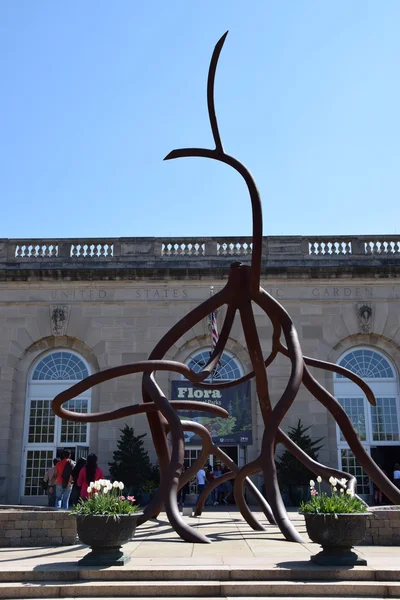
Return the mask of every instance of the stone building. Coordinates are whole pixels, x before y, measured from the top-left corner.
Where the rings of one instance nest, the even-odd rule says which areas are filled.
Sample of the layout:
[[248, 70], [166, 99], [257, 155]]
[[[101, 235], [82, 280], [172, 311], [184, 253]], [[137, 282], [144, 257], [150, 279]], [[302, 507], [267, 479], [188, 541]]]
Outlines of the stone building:
[[[51, 413], [51, 399], [63, 389], [99, 370], [147, 358], [153, 347], [175, 322], [208, 296], [212, 285], [216, 291], [226, 282], [230, 261], [250, 262], [250, 238], [171, 238], [121, 238], [88, 240], [0, 240], [0, 409], [0, 501], [11, 503], [43, 503], [39, 480], [59, 448], [70, 447], [75, 457], [91, 451], [96, 453], [105, 472], [125, 421], [134, 426], [136, 434], [149, 431], [144, 416], [106, 423], [87, 425], [62, 422]], [[400, 236], [323, 237], [264, 237], [262, 286], [285, 306], [294, 320], [305, 355], [343, 364], [366, 378], [376, 393], [377, 408], [370, 407], [359, 389], [342, 378], [314, 369], [317, 379], [342, 402], [367, 449], [388, 472], [400, 457], [399, 425], [400, 307]], [[241, 465], [254, 458], [259, 451], [263, 427], [254, 386], [237, 390], [235, 395], [221, 399], [236, 416], [228, 423], [206, 421], [220, 444]], [[357, 473], [360, 494], [370, 495], [370, 482], [360, 469], [327, 410], [302, 389], [283, 424], [285, 429], [301, 418], [313, 437], [324, 437], [321, 461]], [[102, 411], [140, 401], [141, 376], [128, 376], [102, 384], [69, 403], [77, 411]], [[208, 357], [211, 345], [208, 319], [199, 323], [173, 347], [167, 356], [197, 368]], [[216, 378], [229, 379], [249, 371], [249, 360], [240, 320], [236, 321]], [[198, 397], [194, 388], [174, 374], [158, 373], [158, 381], [169, 397]], [[288, 362], [280, 356], [268, 370], [272, 399], [277, 399], [287, 383]], [[265, 354], [269, 349], [272, 329], [268, 318], [255, 307], [255, 317]], [[187, 435], [187, 463], [197, 455], [196, 437]], [[148, 452], [155, 459], [150, 434], [145, 439]], [[222, 308], [216, 316], [219, 328], [225, 312]]]

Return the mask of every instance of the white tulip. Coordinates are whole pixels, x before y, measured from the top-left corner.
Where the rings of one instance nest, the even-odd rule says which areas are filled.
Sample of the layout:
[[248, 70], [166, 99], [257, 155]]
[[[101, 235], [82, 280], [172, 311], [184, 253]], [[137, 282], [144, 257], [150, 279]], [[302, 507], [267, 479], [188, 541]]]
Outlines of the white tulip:
[[108, 487], [104, 487], [103, 490], [103, 494], [107, 494], [109, 492], [109, 488]]
[[337, 492], [337, 487], [333, 487], [333, 492]]
[[329, 479], [329, 484], [330, 482], [331, 486], [335, 487], [337, 484], [337, 480], [336, 478], [331, 476]]
[[96, 491], [94, 494], [94, 497], [98, 497], [99, 495], [98, 491], [97, 493]]
[[90, 485], [87, 489], [88, 494], [90, 494], [92, 492], [92, 488]]
[[94, 483], [96, 482], [90, 482], [89, 486], [92, 488], [94, 487]]
[[311, 489], [315, 488], [315, 482], [314, 480], [310, 480], [309, 484]]
[[95, 482], [94, 486], [92, 486], [96, 491], [100, 491], [101, 490], [101, 486], [100, 486], [99, 482]]
[[119, 482], [119, 489], [122, 490], [124, 489], [124, 486], [123, 482]]
[[351, 489], [347, 489], [346, 492], [347, 495], [353, 496], [353, 493]]
[[340, 479], [339, 481], [342, 486], [346, 486], [347, 482], [348, 481], [344, 478]]
[[340, 490], [341, 495], [342, 494], [344, 494], [344, 490], [342, 487]]
[[320, 483], [322, 482], [322, 479], [319, 475], [317, 478], [317, 482]]
[[119, 483], [118, 481], [114, 481], [112, 485], [113, 488], [119, 488]]

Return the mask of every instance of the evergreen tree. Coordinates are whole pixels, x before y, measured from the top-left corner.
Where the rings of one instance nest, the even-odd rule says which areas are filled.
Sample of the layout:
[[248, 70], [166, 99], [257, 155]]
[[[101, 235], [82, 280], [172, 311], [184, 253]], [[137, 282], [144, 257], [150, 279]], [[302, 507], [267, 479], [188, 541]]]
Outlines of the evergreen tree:
[[[281, 488], [288, 491], [293, 486], [309, 485], [309, 480], [314, 478], [314, 474], [308, 469], [289, 451], [285, 450], [281, 457], [276, 460], [276, 465], [278, 478]], [[292, 441], [293, 441], [314, 460], [318, 460], [318, 452], [322, 447], [322, 445], [318, 445], [324, 438], [313, 440], [307, 433], [311, 426], [305, 428], [299, 419], [296, 427], [289, 428], [288, 435]]]
[[122, 435], [117, 442], [117, 450], [113, 452], [113, 461], [109, 463], [110, 473], [114, 480], [122, 481], [125, 485], [126, 489], [135, 494], [139, 494], [143, 485], [154, 478], [155, 470], [151, 463], [147, 452], [143, 447], [143, 439], [147, 434], [135, 436], [134, 429], [126, 424], [124, 428], [120, 430]]

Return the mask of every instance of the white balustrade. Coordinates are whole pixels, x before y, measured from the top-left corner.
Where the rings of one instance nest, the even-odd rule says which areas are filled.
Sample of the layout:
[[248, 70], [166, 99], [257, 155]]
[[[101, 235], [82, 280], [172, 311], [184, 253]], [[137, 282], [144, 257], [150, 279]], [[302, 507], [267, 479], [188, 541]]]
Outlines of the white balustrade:
[[161, 257], [186, 256], [205, 256], [205, 244], [201, 242], [195, 241], [182, 241], [178, 240], [176, 241], [166, 241], [162, 242], [161, 247]]
[[400, 254], [400, 239], [394, 239], [392, 240], [383, 238], [375, 240], [367, 241], [364, 242], [365, 248], [365, 254], [370, 255], [385, 255]]
[[309, 240], [308, 244], [309, 246], [309, 255], [325, 256], [338, 255], [352, 255], [352, 244], [350, 239], [332, 239], [326, 238], [322, 239], [320, 238], [315, 240]]
[[241, 240], [236, 241], [228, 240], [221, 240], [217, 242], [217, 256], [247, 256], [251, 254], [252, 250], [252, 244], [249, 240], [245, 241]]
[[15, 246], [15, 258], [30, 258], [34, 259], [43, 258], [51, 258], [58, 257], [58, 243], [26, 242], [17, 242]]
[[93, 242], [91, 241], [85, 242], [83, 241], [78, 243], [72, 243], [70, 249], [70, 257], [85, 258], [93, 258], [100, 257], [98, 258], [112, 257], [114, 254], [114, 244], [111, 242], [103, 242], [97, 241]]

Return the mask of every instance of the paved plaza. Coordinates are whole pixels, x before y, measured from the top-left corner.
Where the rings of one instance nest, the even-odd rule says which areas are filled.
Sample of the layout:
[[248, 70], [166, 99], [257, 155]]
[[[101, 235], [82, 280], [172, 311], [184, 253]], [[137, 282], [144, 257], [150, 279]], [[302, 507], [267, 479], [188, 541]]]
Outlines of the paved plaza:
[[255, 514], [267, 527], [267, 531], [253, 531], [235, 509], [208, 508], [201, 517], [183, 517], [193, 526], [199, 529], [211, 539], [211, 544], [186, 543], [178, 537], [169, 524], [165, 514], [139, 527], [133, 540], [124, 546], [125, 552], [131, 555], [131, 560], [123, 566], [105, 568], [79, 567], [76, 562], [88, 552], [88, 547], [79, 544], [65, 547], [9, 548], [0, 550], [0, 598], [69, 597], [190, 597], [196, 596], [221, 597], [301, 597], [305, 596], [322, 597], [400, 597], [400, 547], [360, 546], [357, 550], [368, 562], [368, 567], [343, 568], [315, 566], [309, 561], [310, 555], [319, 551], [319, 546], [308, 541], [303, 518], [294, 511], [289, 514], [306, 541], [302, 544], [286, 542], [278, 528], [267, 524], [265, 517], [260, 513]]

